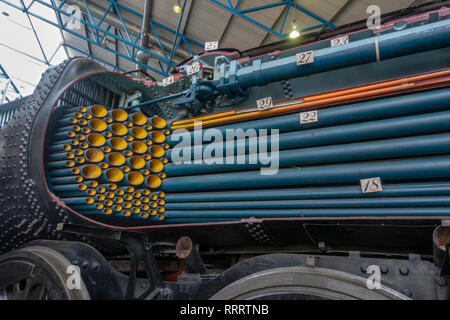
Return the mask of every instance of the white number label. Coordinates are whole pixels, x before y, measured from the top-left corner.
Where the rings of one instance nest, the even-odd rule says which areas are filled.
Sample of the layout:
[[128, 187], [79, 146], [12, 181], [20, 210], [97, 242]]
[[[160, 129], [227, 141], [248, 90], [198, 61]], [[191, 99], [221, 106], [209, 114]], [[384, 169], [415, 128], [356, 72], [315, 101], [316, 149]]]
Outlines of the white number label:
[[331, 40], [331, 47], [334, 47], [344, 45], [349, 43], [349, 38], [348, 36], [344, 36], [342, 37], [336, 38]]
[[219, 46], [218, 43], [218, 41], [214, 41], [210, 42], [206, 42], [205, 45], [205, 51], [217, 50]]
[[379, 177], [375, 177], [377, 178], [363, 179], [361, 181], [361, 188], [363, 193], [372, 193], [381, 192], [382, 190], [382, 185], [381, 180]]
[[308, 111], [310, 112], [306, 112], [300, 113], [300, 124], [304, 124], [318, 122], [318, 111]]
[[263, 111], [268, 109], [273, 108], [273, 101], [271, 97], [267, 97], [267, 98], [257, 100], [257, 105], [258, 111]]
[[163, 79], [163, 87], [165, 87], [174, 83], [175, 81], [175, 80], [174, 76], [170, 76], [170, 77]]
[[191, 75], [195, 74], [199, 72], [200, 72], [201, 68], [200, 64], [199, 63], [195, 63], [197, 64], [192, 65], [187, 68], [187, 74], [188, 76]]
[[298, 53], [296, 56], [297, 63], [298, 67], [300, 65], [310, 64], [314, 62], [314, 51], [308, 51], [306, 52]]

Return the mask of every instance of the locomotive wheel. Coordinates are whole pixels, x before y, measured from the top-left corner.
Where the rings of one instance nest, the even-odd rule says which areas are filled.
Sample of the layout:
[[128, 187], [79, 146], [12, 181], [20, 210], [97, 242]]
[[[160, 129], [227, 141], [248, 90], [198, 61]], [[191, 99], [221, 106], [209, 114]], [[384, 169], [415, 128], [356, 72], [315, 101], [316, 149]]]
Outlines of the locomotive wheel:
[[355, 275], [330, 269], [306, 267], [284, 267], [282, 268], [270, 269], [253, 274], [236, 281], [221, 290], [211, 297], [212, 300], [282, 300], [286, 299], [293, 300], [375, 300], [409, 300], [409, 298], [398, 292], [384, 286], [379, 289], [370, 290], [366, 285], [366, 279]]
[[71, 264], [64, 256], [52, 249], [46, 247], [36, 246], [24, 248], [6, 254], [0, 257], [0, 300], [90, 300], [88, 291], [82, 279], [79, 280], [80, 289], [74, 289], [70, 290], [67, 285], [67, 281], [71, 275], [67, 273], [67, 269]]

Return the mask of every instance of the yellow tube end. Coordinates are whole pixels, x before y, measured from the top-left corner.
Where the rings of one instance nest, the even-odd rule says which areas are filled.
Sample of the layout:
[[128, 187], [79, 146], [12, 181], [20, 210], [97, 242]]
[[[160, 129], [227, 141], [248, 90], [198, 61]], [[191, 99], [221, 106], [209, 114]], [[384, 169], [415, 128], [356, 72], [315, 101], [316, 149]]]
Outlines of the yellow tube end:
[[127, 127], [120, 123], [115, 123], [111, 125], [111, 130], [113, 133], [114, 134], [120, 136], [125, 136], [128, 132], [128, 131]]
[[131, 129], [131, 135], [137, 139], [146, 139], [148, 135], [148, 132], [143, 128], [139, 127], [135, 127]]
[[124, 155], [120, 153], [116, 152], [108, 154], [107, 159], [109, 163], [113, 166], [117, 166], [116, 167], [124, 165], [126, 161], [126, 159]]
[[126, 111], [118, 109], [114, 109], [111, 113], [112, 118], [116, 121], [121, 122], [126, 121], [128, 118], [128, 113]]
[[130, 184], [134, 186], [136, 186], [140, 185], [144, 182], [144, 178], [142, 174], [138, 172], [132, 172], [127, 175], [127, 179]]
[[94, 179], [99, 178], [102, 172], [100, 168], [96, 165], [91, 164], [84, 166], [82, 169], [82, 174], [85, 178], [90, 179]]
[[151, 175], [148, 179], [147, 177], [147, 183], [150, 188], [155, 189], [159, 188], [161, 186], [162, 182], [159, 176], [155, 175]]
[[109, 181], [114, 182], [119, 182], [123, 180], [124, 179], [124, 175], [122, 171], [118, 169], [113, 168], [106, 170], [106, 177]]
[[95, 131], [100, 132], [102, 132], [106, 130], [107, 128], [107, 123], [99, 119], [93, 119], [89, 121], [90, 128]]
[[90, 108], [90, 110], [91, 114], [96, 117], [98, 118], [102, 118], [107, 116], [107, 109], [103, 106], [99, 105], [95, 105]]
[[147, 118], [144, 114], [140, 113], [136, 113], [131, 116], [131, 119], [134, 123], [135, 124], [139, 126], [145, 125], [147, 122]]
[[153, 117], [151, 120], [151, 125], [155, 128], [160, 129], [164, 129], [167, 125], [166, 121], [163, 118], [159, 117]]

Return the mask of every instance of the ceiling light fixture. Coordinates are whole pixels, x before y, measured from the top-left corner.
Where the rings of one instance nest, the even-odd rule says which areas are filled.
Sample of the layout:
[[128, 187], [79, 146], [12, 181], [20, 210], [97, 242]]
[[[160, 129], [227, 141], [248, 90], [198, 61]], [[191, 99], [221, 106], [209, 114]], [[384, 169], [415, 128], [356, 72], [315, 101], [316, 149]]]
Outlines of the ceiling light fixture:
[[173, 6], [173, 10], [176, 14], [180, 14], [182, 11], [181, 4], [180, 0], [178, 0], [176, 4]]
[[300, 36], [300, 32], [298, 31], [298, 27], [295, 20], [293, 20], [292, 25], [292, 29], [290, 33], [289, 34], [289, 38], [294, 39], [298, 38]]

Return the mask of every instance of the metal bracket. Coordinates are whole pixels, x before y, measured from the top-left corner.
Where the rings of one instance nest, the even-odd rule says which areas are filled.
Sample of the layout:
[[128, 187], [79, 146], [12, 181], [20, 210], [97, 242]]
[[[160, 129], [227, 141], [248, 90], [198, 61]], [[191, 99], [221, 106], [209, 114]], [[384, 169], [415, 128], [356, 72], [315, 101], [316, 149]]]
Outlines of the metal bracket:
[[450, 275], [450, 244], [449, 242], [446, 246], [446, 250], [445, 255], [443, 259], [443, 263], [441, 269], [440, 276], [449, 277]]
[[[121, 231], [110, 229], [95, 227], [66, 224], [60, 224], [57, 227], [57, 231], [64, 232], [62, 233], [81, 235], [96, 238], [113, 240], [118, 242], [127, 249], [130, 256], [130, 273], [126, 293], [124, 298], [128, 300], [141, 300], [164, 299], [171, 299], [173, 296], [172, 290], [164, 286], [151, 246], [146, 234], [141, 232]], [[148, 281], [148, 289], [136, 298], [136, 285], [138, 265], [143, 261]]]
[[265, 228], [263, 223], [258, 221], [252, 221], [250, 220], [249, 222], [245, 224], [245, 227], [248, 231], [251, 237], [259, 244], [274, 246], [280, 245], [267, 231]]

